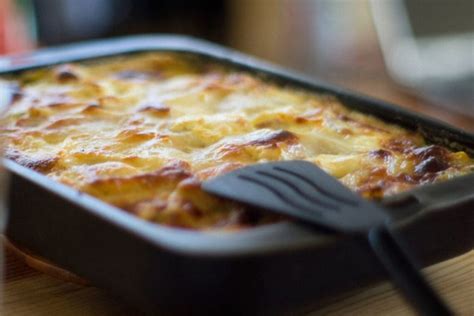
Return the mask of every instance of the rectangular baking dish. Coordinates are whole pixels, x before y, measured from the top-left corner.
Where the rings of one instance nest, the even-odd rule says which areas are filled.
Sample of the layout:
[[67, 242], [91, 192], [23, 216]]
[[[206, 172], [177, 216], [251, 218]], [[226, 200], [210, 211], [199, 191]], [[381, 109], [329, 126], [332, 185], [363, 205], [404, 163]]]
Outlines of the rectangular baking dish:
[[[358, 287], [386, 277], [363, 239], [337, 236], [324, 232], [316, 232], [295, 223], [285, 222], [232, 233], [195, 232], [147, 222], [103, 202], [51, 180], [45, 176], [10, 161], [4, 161], [10, 174], [9, 213], [7, 232], [8, 238], [20, 246], [73, 272], [147, 312], [168, 314], [227, 314], [283, 314], [307, 309], [322, 297]], [[423, 133], [429, 141], [474, 155], [474, 135], [392, 105], [319, 82], [222, 47], [199, 40], [180, 36], [135, 36], [45, 49], [26, 55], [0, 58], [0, 75], [66, 62], [146, 51], [169, 51], [193, 54], [241, 69], [280, 83], [336, 96], [347, 106]], [[382, 201], [390, 210], [396, 220], [399, 233], [425, 266], [455, 256], [474, 248], [474, 174], [437, 184], [424, 186]]]

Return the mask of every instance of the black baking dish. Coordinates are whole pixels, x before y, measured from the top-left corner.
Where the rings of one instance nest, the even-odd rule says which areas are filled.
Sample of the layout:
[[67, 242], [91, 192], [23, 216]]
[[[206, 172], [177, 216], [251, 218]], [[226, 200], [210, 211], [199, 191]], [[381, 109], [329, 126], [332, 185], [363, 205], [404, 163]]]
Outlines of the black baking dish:
[[[10, 161], [4, 162], [11, 175], [7, 237], [15, 243], [89, 280], [146, 311], [167, 314], [273, 314], [306, 309], [321, 297], [360, 286], [384, 277], [384, 273], [363, 239], [338, 237], [322, 232], [317, 233], [294, 223], [285, 222], [232, 233], [202, 233], [167, 227], [147, 222]], [[192, 38], [176, 36], [137, 36], [47, 49], [21, 56], [0, 59], [0, 75], [60, 63], [144, 51], [171, 51], [191, 53], [240, 68], [281, 83], [337, 96], [345, 105], [421, 132], [431, 141], [474, 154], [474, 135], [407, 111], [392, 105], [324, 84], [222, 47]], [[383, 201], [393, 212], [400, 233], [425, 266], [472, 250], [474, 243], [474, 174], [437, 184], [421, 187]]]

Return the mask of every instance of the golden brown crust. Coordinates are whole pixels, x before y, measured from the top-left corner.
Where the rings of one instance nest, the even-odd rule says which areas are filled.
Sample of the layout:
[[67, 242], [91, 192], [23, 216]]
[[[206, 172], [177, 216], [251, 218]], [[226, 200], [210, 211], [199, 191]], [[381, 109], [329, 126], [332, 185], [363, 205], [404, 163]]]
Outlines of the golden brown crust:
[[381, 198], [421, 185], [473, 172], [474, 162], [463, 152], [453, 152], [441, 146], [427, 144], [421, 134], [392, 125], [370, 116], [346, 108], [335, 97], [310, 93], [288, 87], [282, 87], [243, 72], [228, 69], [187, 56], [168, 53], [147, 53], [86, 63], [74, 63], [36, 70], [2, 81], [13, 88], [12, 106], [0, 127], [0, 137], [8, 142], [7, 157], [59, 181], [111, 203], [145, 219], [174, 226], [199, 229], [219, 228], [232, 229], [280, 220], [275, 216], [269, 216], [205, 194], [199, 187], [202, 181], [250, 164], [278, 160], [303, 159], [317, 164], [353, 190], [369, 198]]
[[58, 159], [57, 157], [31, 156], [14, 149], [10, 147], [11, 148], [7, 148], [4, 154], [5, 157], [16, 162], [21, 165], [26, 167], [40, 172], [45, 173], [52, 170]]

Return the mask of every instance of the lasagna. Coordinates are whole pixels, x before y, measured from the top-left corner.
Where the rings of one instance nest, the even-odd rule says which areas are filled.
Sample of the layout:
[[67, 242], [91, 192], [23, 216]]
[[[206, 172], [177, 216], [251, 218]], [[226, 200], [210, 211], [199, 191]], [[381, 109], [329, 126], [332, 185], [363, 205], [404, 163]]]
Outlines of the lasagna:
[[428, 143], [420, 133], [389, 124], [369, 115], [352, 110], [330, 95], [318, 94], [275, 83], [265, 78], [181, 53], [154, 52], [136, 54], [54, 66], [2, 77], [0, 81], [3, 91], [9, 91], [9, 108], [0, 125], [0, 139], [4, 142], [8, 158], [64, 184], [91, 195], [147, 220], [171, 226], [195, 229], [238, 229], [280, 220], [278, 216], [269, 215], [208, 195], [199, 188], [202, 181], [250, 164], [279, 160], [305, 160], [314, 163], [366, 198], [379, 199], [428, 183], [436, 182], [473, 172], [474, 160], [465, 153]]

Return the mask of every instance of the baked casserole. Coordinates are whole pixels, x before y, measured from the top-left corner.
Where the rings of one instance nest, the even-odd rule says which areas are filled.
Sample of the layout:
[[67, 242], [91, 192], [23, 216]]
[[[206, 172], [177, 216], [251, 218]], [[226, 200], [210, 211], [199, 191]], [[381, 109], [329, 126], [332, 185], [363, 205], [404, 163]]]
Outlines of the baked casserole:
[[420, 133], [389, 124], [372, 116], [349, 109], [333, 96], [313, 93], [292, 87], [279, 85], [259, 76], [180, 53], [153, 52], [68, 64], [28, 71], [15, 76], [4, 76], [0, 81], [3, 89], [10, 91], [10, 107], [1, 124], [0, 137], [5, 142], [7, 157], [22, 165], [38, 171], [53, 179], [119, 207], [144, 219], [173, 226], [197, 229], [237, 229], [279, 220], [277, 216], [267, 215], [240, 205], [213, 197], [200, 190], [200, 183], [204, 180], [246, 165], [270, 161], [299, 159], [315, 163], [353, 190], [370, 199], [380, 199], [421, 185], [445, 180], [474, 171], [474, 160], [462, 151], [455, 152], [442, 146], [429, 144]]

